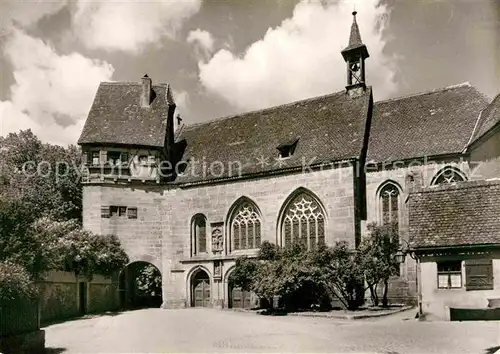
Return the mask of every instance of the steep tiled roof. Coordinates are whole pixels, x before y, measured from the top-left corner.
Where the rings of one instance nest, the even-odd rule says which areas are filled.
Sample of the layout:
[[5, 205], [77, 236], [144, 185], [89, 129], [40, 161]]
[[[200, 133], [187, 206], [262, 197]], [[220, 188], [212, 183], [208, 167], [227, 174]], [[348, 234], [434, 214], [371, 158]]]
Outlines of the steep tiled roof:
[[117, 83], [101, 83], [98, 89], [78, 143], [83, 144], [95, 143], [102, 144], [110, 143], [115, 144], [137, 145], [153, 147], [163, 147], [165, 142], [167, 111], [168, 113], [168, 101], [172, 99], [170, 94], [166, 95], [169, 90], [168, 85], [154, 85], [152, 88], [154, 92], [154, 98], [149, 108], [142, 108], [140, 104], [140, 98], [142, 87], [140, 83], [119, 82]]
[[418, 248], [475, 245], [500, 243], [500, 180], [492, 181], [464, 182], [453, 185], [444, 185], [429, 187], [410, 194], [409, 201], [409, 215], [410, 239], [412, 246]]
[[479, 120], [471, 140], [472, 144], [492, 128], [500, 123], [500, 93], [494, 99], [484, 110], [481, 114], [480, 120]]
[[[336, 161], [358, 157], [362, 151], [366, 121], [371, 94], [371, 87], [364, 94], [356, 98], [352, 98], [343, 91], [328, 95], [300, 101], [280, 106], [184, 127], [178, 141], [185, 141], [186, 149], [182, 159], [190, 162], [185, 174], [177, 177], [178, 182], [192, 182], [237, 176], [239, 170], [236, 166], [241, 163], [241, 175], [298, 167], [305, 163], [314, 163]], [[297, 141], [294, 153], [289, 159], [279, 160], [278, 147]], [[224, 172], [220, 173], [221, 163], [224, 167]], [[211, 165], [214, 167], [212, 171], [208, 170]], [[230, 173], [229, 166], [233, 168]]]
[[468, 84], [463, 84], [434, 91], [375, 103], [374, 108], [367, 160], [376, 162], [393, 161], [444, 154], [459, 153], [466, 147], [476, 124], [480, 111], [486, 107], [488, 103], [486, 98], [473, 87]]

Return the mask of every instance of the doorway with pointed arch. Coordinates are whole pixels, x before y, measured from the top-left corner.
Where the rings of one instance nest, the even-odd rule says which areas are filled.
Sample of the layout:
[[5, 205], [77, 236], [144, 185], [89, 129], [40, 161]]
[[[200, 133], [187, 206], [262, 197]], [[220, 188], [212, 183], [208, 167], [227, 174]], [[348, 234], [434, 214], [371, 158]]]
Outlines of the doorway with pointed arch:
[[244, 290], [240, 287], [235, 285], [232, 277], [233, 273], [232, 270], [230, 274], [229, 274], [227, 283], [228, 285], [228, 308], [239, 309], [248, 309], [252, 308], [252, 294], [250, 291]]
[[211, 307], [211, 287], [210, 278], [207, 272], [203, 269], [199, 267], [191, 276], [190, 286], [191, 294], [191, 307]]

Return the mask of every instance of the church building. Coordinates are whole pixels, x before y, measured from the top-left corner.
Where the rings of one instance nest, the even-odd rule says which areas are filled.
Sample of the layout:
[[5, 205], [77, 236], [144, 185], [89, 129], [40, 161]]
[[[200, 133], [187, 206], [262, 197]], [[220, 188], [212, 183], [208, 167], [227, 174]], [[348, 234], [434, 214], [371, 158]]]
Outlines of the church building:
[[383, 224], [397, 222], [402, 246], [408, 246], [399, 274], [390, 283], [390, 302], [422, 304], [419, 276], [421, 265], [411, 238], [411, 195], [421, 190], [498, 177], [500, 149], [500, 111], [497, 100], [492, 102], [468, 83], [378, 102], [373, 101], [373, 87], [368, 85], [365, 68], [369, 63], [369, 52], [361, 37], [354, 12], [348, 47], [340, 52], [346, 63], [346, 90], [265, 109], [185, 126], [175, 116], [176, 104], [169, 84], [156, 84], [146, 75], [138, 82], [104, 82], [100, 84], [79, 140], [88, 169], [83, 188], [83, 223], [85, 228], [97, 233], [117, 235], [133, 263], [146, 262], [155, 266], [162, 276], [162, 308], [205, 307], [247, 307], [251, 305], [249, 294], [231, 287], [230, 277], [237, 258], [242, 255], [255, 256], [261, 243], [267, 240], [283, 247], [299, 240], [309, 247], [324, 243], [331, 246], [339, 240], [347, 241], [352, 248], [357, 247], [369, 223]]

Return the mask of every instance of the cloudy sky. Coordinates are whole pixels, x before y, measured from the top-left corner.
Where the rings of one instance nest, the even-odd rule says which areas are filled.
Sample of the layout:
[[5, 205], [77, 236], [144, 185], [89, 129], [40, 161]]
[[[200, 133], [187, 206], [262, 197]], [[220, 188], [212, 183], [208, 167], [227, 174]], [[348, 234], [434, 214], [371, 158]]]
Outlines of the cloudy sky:
[[122, 0], [118, 1], [58, 0], [3, 0], [0, 5], [0, 136], [30, 127], [43, 141], [67, 145], [76, 142], [100, 81], [137, 81], [146, 73], [156, 82], [166, 82], [172, 85], [179, 111], [187, 124], [342, 90], [345, 85], [345, 66], [339, 51], [347, 45], [353, 8], [357, 10], [361, 35], [371, 54], [367, 62], [367, 83], [373, 86], [376, 100], [434, 89], [468, 81], [490, 98], [500, 92], [500, 2], [496, 0], [177, 0]]

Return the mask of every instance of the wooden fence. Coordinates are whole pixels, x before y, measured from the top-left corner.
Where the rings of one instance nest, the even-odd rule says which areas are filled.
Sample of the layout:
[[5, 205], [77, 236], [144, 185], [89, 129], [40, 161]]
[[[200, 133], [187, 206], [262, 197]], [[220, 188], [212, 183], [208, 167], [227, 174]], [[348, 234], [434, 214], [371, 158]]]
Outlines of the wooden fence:
[[2, 300], [0, 303], [0, 337], [4, 337], [36, 331], [40, 329], [39, 312], [39, 304], [36, 300], [30, 301], [13, 300], [7, 301]]

